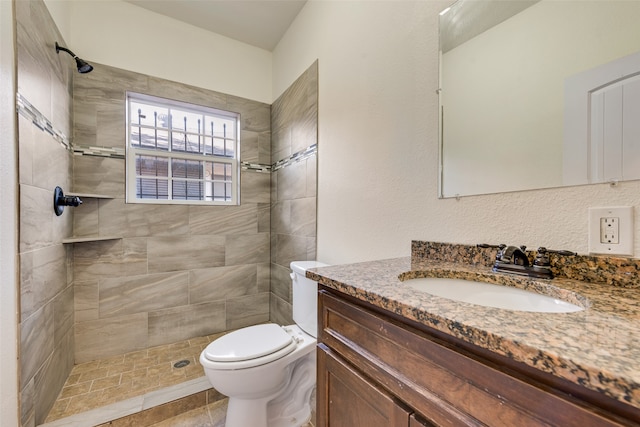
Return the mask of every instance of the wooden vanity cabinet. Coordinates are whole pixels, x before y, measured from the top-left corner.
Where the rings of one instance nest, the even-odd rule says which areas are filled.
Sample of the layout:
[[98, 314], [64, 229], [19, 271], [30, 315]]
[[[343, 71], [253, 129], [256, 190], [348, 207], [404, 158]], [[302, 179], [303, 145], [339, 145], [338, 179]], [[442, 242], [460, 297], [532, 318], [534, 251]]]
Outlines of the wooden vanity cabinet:
[[587, 427], [640, 426], [640, 411], [636, 408], [541, 372], [441, 333], [425, 326], [410, 322], [383, 310], [320, 285], [319, 302], [318, 370], [317, 387], [317, 423], [319, 427], [453, 426], [525, 427], [530, 426]]

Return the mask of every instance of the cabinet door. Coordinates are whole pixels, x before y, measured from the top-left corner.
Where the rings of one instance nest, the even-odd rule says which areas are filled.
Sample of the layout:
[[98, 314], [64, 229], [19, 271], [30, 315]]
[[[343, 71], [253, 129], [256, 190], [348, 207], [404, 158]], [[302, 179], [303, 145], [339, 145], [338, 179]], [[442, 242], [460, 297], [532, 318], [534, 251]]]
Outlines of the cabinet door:
[[376, 426], [403, 427], [409, 426], [409, 411], [404, 408], [382, 390], [368, 380], [324, 346], [319, 344], [318, 351], [317, 414], [319, 426], [328, 427], [372, 427]]

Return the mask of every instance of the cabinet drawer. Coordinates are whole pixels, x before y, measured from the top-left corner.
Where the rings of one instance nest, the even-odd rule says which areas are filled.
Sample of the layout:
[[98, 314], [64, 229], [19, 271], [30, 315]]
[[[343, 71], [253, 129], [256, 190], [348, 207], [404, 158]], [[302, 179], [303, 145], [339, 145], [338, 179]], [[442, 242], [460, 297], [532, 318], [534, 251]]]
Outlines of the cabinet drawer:
[[486, 425], [494, 427], [559, 426], [607, 426], [634, 425], [590, 406], [575, 402], [569, 397], [546, 386], [540, 386], [512, 376], [469, 352], [430, 335], [427, 330], [414, 329], [361, 306], [350, 303], [321, 290], [319, 297], [320, 306], [319, 319], [321, 326], [319, 340], [430, 421], [438, 425]]

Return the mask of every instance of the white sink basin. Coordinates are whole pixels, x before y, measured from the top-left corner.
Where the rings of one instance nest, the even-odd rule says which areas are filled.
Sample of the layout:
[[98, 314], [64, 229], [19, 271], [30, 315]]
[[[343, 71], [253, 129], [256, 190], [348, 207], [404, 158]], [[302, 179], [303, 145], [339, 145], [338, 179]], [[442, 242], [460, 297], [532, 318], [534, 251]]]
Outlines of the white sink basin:
[[414, 289], [432, 295], [462, 302], [484, 306], [510, 310], [532, 312], [563, 313], [582, 311], [582, 307], [551, 297], [512, 287], [460, 279], [440, 278], [417, 278], [405, 281], [404, 283]]

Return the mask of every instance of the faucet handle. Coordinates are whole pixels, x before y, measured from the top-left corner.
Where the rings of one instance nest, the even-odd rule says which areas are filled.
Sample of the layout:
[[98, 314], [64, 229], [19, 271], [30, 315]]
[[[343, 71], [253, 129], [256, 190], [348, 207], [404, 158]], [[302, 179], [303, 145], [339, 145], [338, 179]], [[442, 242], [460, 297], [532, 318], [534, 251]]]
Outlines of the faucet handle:
[[495, 245], [484, 243], [479, 244], [475, 245], [480, 248], [495, 248], [499, 249], [499, 250], [496, 255], [496, 261], [498, 261], [501, 259], [503, 251], [507, 246], [508, 245], [504, 244]]
[[483, 248], [496, 248], [500, 250], [501, 251], [508, 246], [506, 244], [492, 245], [494, 244], [480, 243], [482, 244], [477, 244], [476, 247]]
[[545, 267], [550, 267], [550, 260], [548, 254], [552, 253], [564, 256], [574, 256], [578, 254], [567, 250], [551, 250], [544, 247], [539, 247], [537, 251], [536, 259], [534, 261], [534, 266]]
[[564, 256], [576, 256], [577, 254], [578, 253], [566, 250], [556, 250], [548, 249], [544, 247], [539, 247], [538, 250], [539, 253], [553, 253]]

